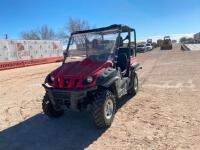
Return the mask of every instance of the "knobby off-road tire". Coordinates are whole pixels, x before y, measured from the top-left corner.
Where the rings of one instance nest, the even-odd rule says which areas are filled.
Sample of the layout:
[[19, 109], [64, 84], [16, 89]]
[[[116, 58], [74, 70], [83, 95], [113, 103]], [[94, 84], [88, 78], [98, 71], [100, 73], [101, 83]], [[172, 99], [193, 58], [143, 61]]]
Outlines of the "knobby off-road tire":
[[128, 95], [133, 96], [135, 96], [137, 93], [139, 88], [138, 83], [138, 78], [137, 73], [133, 72], [132, 71], [131, 77], [131, 81], [132, 85], [130, 89], [128, 91]]
[[94, 100], [92, 104], [92, 110], [91, 110], [96, 126], [102, 128], [107, 128], [111, 125], [114, 118], [114, 117], [116, 110], [116, 101], [112, 93], [108, 90], [98, 90], [95, 96]]
[[57, 118], [63, 115], [64, 114], [64, 110], [60, 110], [58, 111], [54, 109], [53, 105], [52, 105], [48, 95], [46, 93], [43, 99], [42, 106], [42, 107], [44, 114], [46, 114], [48, 117], [53, 118]]

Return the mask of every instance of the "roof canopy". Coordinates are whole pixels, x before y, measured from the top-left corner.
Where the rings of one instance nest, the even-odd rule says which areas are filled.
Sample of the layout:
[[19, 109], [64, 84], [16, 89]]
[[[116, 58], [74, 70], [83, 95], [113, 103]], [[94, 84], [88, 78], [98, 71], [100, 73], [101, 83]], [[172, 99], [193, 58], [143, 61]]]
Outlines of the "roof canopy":
[[130, 32], [134, 31], [134, 29], [129, 27], [125, 25], [122, 25], [115, 24], [111, 25], [107, 27], [98, 28], [94, 29], [79, 31], [74, 32], [71, 34], [76, 34], [87, 33], [98, 32], [103, 34], [104, 33], [120, 32]]

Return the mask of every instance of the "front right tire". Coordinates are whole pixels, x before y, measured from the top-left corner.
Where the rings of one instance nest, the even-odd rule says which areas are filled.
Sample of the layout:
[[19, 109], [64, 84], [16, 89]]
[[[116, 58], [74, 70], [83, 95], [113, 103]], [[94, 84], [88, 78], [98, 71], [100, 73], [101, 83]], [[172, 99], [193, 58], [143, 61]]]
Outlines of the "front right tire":
[[138, 82], [138, 77], [136, 72], [132, 72], [131, 77], [132, 86], [131, 87], [128, 91], [128, 95], [133, 96], [135, 96], [137, 93], [139, 89]]

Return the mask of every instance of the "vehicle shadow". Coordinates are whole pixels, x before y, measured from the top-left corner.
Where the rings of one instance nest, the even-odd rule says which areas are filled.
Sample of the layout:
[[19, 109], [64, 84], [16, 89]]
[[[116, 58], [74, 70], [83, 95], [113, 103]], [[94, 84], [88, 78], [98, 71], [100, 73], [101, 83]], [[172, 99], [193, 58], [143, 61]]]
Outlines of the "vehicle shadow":
[[[3, 150], [18, 150], [16, 149], [23, 150], [64, 150], [83, 149], [87, 147], [98, 139], [107, 129], [100, 129], [95, 126], [90, 116], [87, 112], [82, 113], [69, 111], [65, 113], [63, 117], [56, 119], [50, 119], [41, 113], [34, 116], [14, 126], [4, 130], [0, 132], [0, 149]], [[120, 108], [128, 101], [129, 97], [124, 97], [118, 101], [118, 109]]]

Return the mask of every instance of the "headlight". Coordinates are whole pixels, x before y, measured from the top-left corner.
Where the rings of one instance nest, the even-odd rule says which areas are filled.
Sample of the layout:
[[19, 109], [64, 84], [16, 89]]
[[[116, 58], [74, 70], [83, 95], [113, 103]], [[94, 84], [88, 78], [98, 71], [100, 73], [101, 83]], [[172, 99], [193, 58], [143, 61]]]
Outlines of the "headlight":
[[88, 76], [86, 79], [87, 83], [91, 83], [93, 81], [93, 77], [92, 76]]
[[45, 84], [46, 83], [52, 84], [55, 79], [52, 75], [49, 74], [46, 78], [45, 80]]
[[55, 78], [52, 76], [50, 76], [50, 80], [53, 82]]
[[92, 76], [87, 76], [83, 81], [82, 85], [83, 83], [83, 85], [87, 85], [91, 84], [94, 80], [94, 77]]

